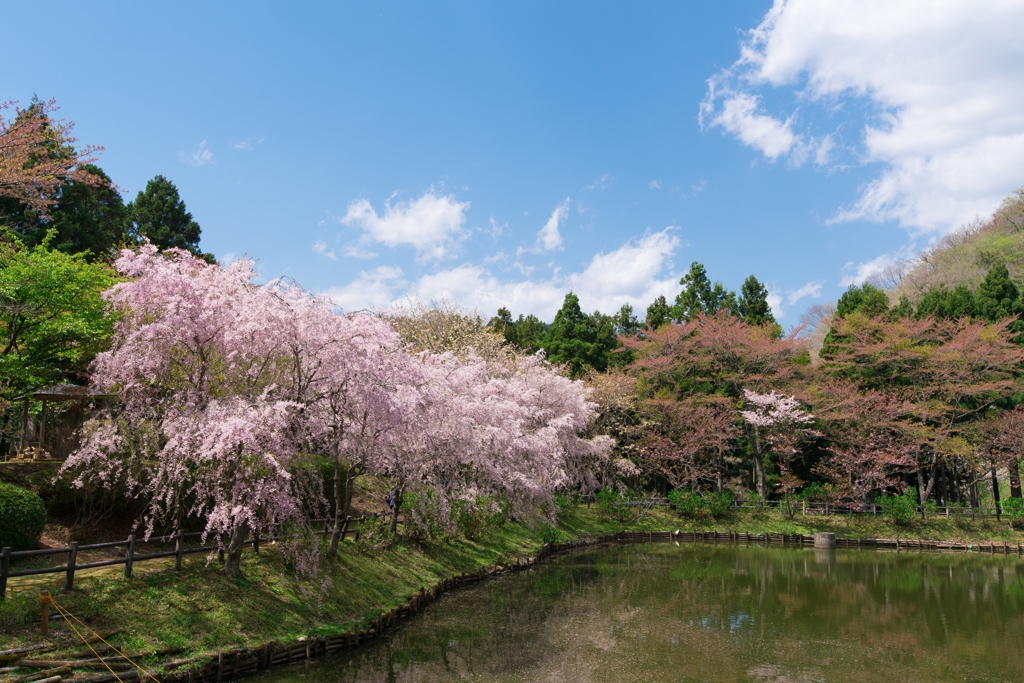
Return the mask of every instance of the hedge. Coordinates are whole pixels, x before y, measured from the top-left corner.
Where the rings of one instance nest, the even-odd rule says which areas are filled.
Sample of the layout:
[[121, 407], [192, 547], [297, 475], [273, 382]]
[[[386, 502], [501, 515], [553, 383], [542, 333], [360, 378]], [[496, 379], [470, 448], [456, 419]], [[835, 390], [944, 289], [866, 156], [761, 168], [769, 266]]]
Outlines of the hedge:
[[17, 486], [0, 482], [0, 547], [10, 547], [14, 550], [34, 549], [37, 545], [46, 521], [46, 511], [42, 500], [32, 492]]

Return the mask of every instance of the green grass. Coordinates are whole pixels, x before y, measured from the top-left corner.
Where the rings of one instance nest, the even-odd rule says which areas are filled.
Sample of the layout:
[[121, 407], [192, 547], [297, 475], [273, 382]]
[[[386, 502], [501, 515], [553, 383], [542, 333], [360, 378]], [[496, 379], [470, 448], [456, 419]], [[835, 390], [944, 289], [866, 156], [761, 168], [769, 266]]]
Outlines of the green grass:
[[[113, 642], [135, 652], [175, 648], [195, 654], [274, 641], [287, 642], [309, 633], [328, 634], [347, 631], [406, 601], [416, 591], [451, 576], [534, 554], [543, 543], [544, 530], [510, 522], [485, 530], [477, 540], [410, 542], [401, 537], [389, 547], [374, 547], [373, 543], [343, 543], [338, 558], [324, 561], [325, 575], [331, 582], [318, 606], [314, 588], [300, 584], [277, 549], [264, 545], [259, 555], [245, 553], [241, 576], [230, 580], [222, 575], [216, 562], [207, 566], [204, 560], [192, 560], [176, 573], [169, 569], [138, 574], [129, 581], [117, 575], [81, 576], [72, 592], [54, 594], [59, 602], [101, 632], [119, 631]], [[622, 530], [712, 530], [757, 533], [809, 533], [826, 530], [848, 537], [893, 537], [975, 541], [995, 539], [1016, 543], [1024, 538], [1006, 522], [962, 520], [958, 523], [935, 517], [897, 529], [881, 517], [797, 516], [791, 521], [774, 511], [756, 515], [746, 510], [715, 520], [688, 520], [665, 508], [653, 508], [638, 521], [629, 521], [641, 511], [635, 508], [623, 522], [595, 507], [577, 506], [561, 511], [557, 531], [546, 530], [547, 539], [565, 541]], [[38, 592], [19, 591], [0, 604], [0, 634], [6, 648], [38, 642]], [[67, 628], [55, 620], [58, 641], [70, 648], [77, 646]]]

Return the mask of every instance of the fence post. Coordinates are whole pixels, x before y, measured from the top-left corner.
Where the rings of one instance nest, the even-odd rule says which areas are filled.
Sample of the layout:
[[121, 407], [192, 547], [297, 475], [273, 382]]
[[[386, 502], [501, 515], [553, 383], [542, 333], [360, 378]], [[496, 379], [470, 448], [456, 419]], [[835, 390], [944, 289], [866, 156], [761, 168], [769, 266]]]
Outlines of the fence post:
[[135, 546], [135, 535], [131, 534], [128, 539], [128, 546], [126, 554], [126, 558], [124, 574], [125, 578], [131, 578]]
[[346, 535], [351, 518], [351, 516], [346, 516], [343, 523], [340, 535], [340, 540], [344, 540], [345, 536]]
[[71, 591], [73, 587], [78, 548], [78, 542], [73, 541], [69, 545], [68, 561], [67, 566], [65, 586], [65, 591]]
[[174, 563], [174, 571], [180, 571], [183, 557], [183, 537], [182, 530], [178, 529], [175, 534], [175, 551], [176, 553]]
[[48, 624], [50, 595], [48, 591], [44, 590], [40, 593], [41, 613], [41, 632], [42, 636], [49, 636], [49, 631]]
[[11, 549], [10, 547], [4, 547], [0, 553], [0, 581], [0, 601], [4, 600], [6, 596], [6, 589], [10, 563]]
[[254, 553], [259, 554], [259, 546], [260, 540], [259, 529], [256, 529], [253, 534], [253, 543]]

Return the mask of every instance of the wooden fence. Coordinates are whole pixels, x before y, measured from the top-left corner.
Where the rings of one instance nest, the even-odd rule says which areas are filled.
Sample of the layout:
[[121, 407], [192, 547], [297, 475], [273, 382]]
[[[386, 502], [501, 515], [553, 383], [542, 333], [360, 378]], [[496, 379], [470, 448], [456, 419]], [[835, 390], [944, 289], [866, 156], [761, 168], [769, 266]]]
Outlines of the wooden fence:
[[[0, 549], [0, 600], [5, 598], [8, 578], [57, 573], [65, 573], [65, 590], [72, 590], [76, 571], [109, 566], [124, 565], [124, 576], [130, 579], [134, 564], [149, 561], [174, 557], [174, 570], [180, 570], [183, 557], [192, 554], [218, 552], [219, 558], [223, 562], [223, 545], [218, 544], [187, 547], [186, 540], [203, 537], [203, 532], [185, 533], [179, 531], [172, 535], [137, 539], [133, 534], [123, 541], [84, 545], [71, 541], [68, 547], [21, 551], [13, 551], [9, 546]], [[49, 556], [67, 554], [67, 561], [64, 565], [11, 570], [12, 559]], [[80, 552], [124, 547], [124, 557], [83, 563], [79, 563], [78, 556]], [[358, 518], [346, 517], [342, 525], [341, 537], [353, 536], [357, 542], [363, 523], [384, 515], [365, 515]], [[146, 554], [137, 554], [144, 546], [174, 544], [174, 549]], [[328, 537], [333, 519], [308, 521], [315, 528], [323, 525], [321, 533], [324, 538]], [[258, 554], [261, 540], [260, 532], [258, 531], [243, 543], [243, 547], [252, 547]], [[265, 530], [272, 540], [276, 540], [276, 529]]]

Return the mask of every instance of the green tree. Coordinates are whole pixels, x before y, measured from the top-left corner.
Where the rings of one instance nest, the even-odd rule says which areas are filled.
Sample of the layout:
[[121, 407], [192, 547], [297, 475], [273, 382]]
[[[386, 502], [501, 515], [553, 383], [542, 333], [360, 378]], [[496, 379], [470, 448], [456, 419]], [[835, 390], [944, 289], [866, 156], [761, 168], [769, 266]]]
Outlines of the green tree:
[[642, 325], [636, 316], [633, 308], [631, 304], [625, 303], [613, 317], [617, 333], [623, 335], [635, 335], [642, 329]]
[[750, 275], [743, 284], [737, 306], [741, 319], [750, 324], [760, 326], [768, 324], [777, 324], [768, 302], [768, 291], [764, 285], [758, 281], [754, 275]]
[[545, 337], [543, 346], [552, 362], [567, 364], [571, 375], [575, 377], [583, 376], [589, 366], [602, 372], [607, 369], [611, 353], [619, 344], [614, 335], [614, 325], [609, 316], [589, 316], [580, 309], [578, 296], [569, 291]]
[[55, 235], [54, 231], [40, 244], [31, 248], [24, 246], [10, 231], [0, 232], [0, 394], [7, 398], [55, 382], [81, 380], [90, 361], [108, 343], [113, 323], [106, 315], [101, 293], [116, 281], [116, 275], [109, 266], [99, 263], [89, 263], [83, 254], [68, 254], [49, 248]]
[[39, 245], [51, 230], [55, 232], [50, 247], [65, 253], [86, 252], [88, 260], [109, 260], [115, 249], [125, 241], [126, 208], [120, 194], [102, 169], [90, 164], [80, 170], [98, 178], [94, 183], [71, 179], [59, 188], [55, 204], [46, 218], [22, 205], [7, 213], [9, 223], [21, 236], [27, 246]]
[[489, 327], [502, 334], [507, 342], [513, 345], [523, 352], [532, 354], [543, 348], [544, 337], [548, 326], [532, 314], [525, 316], [521, 314], [514, 320], [511, 313], [507, 308], [503, 307], [498, 310], [496, 316], [488, 323]]
[[656, 330], [671, 321], [672, 308], [668, 305], [665, 295], [659, 295], [652, 304], [649, 305], [646, 311], [645, 323], [648, 329], [652, 330]]
[[961, 284], [951, 291], [944, 286], [933, 287], [924, 295], [918, 305], [916, 314], [919, 319], [930, 316], [941, 319], [958, 319], [966, 317], [976, 317], [978, 313], [978, 308], [975, 296], [965, 285]]
[[836, 315], [841, 318], [847, 318], [851, 313], [859, 312], [870, 318], [878, 317], [887, 313], [889, 309], [888, 297], [885, 291], [866, 282], [863, 286], [851, 285], [848, 289], [840, 298], [837, 304]]
[[199, 245], [201, 228], [188, 211], [176, 187], [172, 182], [161, 175], [158, 175], [147, 183], [145, 190], [138, 193], [134, 201], [127, 206], [131, 235], [137, 239], [145, 238], [161, 249], [175, 247], [187, 250], [198, 256], [205, 258], [209, 262], [214, 262], [212, 255], [201, 252]]
[[1021, 313], [1021, 303], [1018, 289], [1010, 279], [1009, 272], [1005, 264], [999, 264], [991, 268], [980, 286], [977, 297], [977, 308], [979, 314], [990, 322], [995, 322]]
[[684, 289], [676, 296], [675, 303], [672, 309], [672, 319], [677, 322], [686, 322], [695, 318], [699, 315], [712, 315], [720, 310], [736, 311], [737, 305], [735, 292], [726, 290], [721, 283], [717, 281], [712, 285], [706, 273], [705, 267], [696, 261], [691, 264], [690, 271], [679, 280]]

